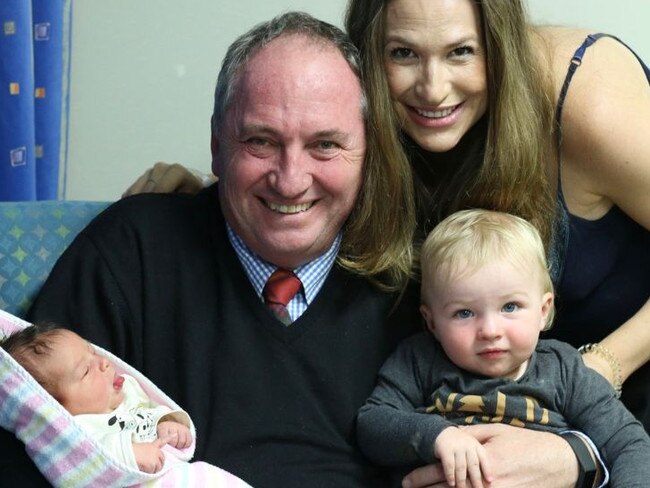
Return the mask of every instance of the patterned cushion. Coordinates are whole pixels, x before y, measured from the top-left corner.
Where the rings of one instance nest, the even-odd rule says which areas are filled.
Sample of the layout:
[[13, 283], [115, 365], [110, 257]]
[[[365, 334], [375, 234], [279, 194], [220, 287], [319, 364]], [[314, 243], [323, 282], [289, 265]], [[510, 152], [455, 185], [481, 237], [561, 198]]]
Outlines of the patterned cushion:
[[108, 206], [110, 202], [66, 201], [39, 201], [35, 202], [0, 202], [0, 308], [20, 317], [25, 314], [56, 261], [78, 232], [88, 224], [92, 218]]

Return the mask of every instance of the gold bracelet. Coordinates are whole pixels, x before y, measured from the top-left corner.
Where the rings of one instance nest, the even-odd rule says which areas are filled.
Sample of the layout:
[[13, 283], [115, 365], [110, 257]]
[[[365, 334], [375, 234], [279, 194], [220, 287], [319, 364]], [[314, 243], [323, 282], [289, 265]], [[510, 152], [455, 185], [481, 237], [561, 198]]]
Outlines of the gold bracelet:
[[608, 363], [613, 375], [613, 387], [616, 393], [617, 398], [620, 398], [622, 390], [622, 378], [620, 362], [614, 354], [608, 349], [598, 343], [589, 343], [580, 347], [578, 350], [581, 354], [591, 353], [592, 352], [604, 358]]

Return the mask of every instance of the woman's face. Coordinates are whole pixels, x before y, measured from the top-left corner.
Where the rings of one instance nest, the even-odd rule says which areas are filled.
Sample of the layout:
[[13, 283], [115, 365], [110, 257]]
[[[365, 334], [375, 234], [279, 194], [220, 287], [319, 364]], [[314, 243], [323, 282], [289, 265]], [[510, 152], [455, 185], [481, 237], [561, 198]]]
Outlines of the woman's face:
[[472, 0], [392, 0], [387, 4], [384, 46], [384, 62], [389, 86], [395, 109], [402, 120], [405, 132], [422, 148], [431, 152], [444, 152], [453, 148], [470, 128], [480, 119], [487, 109], [487, 82], [485, 50], [478, 8]]

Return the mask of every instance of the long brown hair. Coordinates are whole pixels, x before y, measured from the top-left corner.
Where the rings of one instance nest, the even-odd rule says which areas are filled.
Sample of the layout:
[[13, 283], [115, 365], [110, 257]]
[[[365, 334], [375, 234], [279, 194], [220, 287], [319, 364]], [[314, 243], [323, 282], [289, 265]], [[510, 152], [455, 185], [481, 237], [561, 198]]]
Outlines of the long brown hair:
[[[486, 51], [488, 86], [488, 109], [484, 128], [479, 127], [466, 135], [460, 144], [472, 147], [447, 171], [438, 172], [437, 176], [424, 180], [418, 174], [405, 173], [405, 177], [414, 178], [419, 222], [425, 232], [441, 219], [459, 209], [479, 207], [508, 212], [526, 219], [535, 225], [547, 247], [550, 241], [555, 217], [556, 201], [548, 171], [552, 156], [553, 106], [552, 87], [549, 74], [532, 51], [529, 28], [522, 3], [518, 0], [475, 0], [480, 12]], [[416, 166], [416, 158], [445, 158], [448, 153], [422, 155], [422, 150], [395, 135], [401, 133], [400, 123], [394, 113], [384, 67], [384, 41], [386, 6], [390, 0], [350, 0], [346, 14], [346, 28], [353, 42], [361, 51], [363, 75], [368, 94], [369, 118], [385, 125], [385, 130], [378, 131], [384, 140], [384, 156], [397, 160], [406, 159]]]

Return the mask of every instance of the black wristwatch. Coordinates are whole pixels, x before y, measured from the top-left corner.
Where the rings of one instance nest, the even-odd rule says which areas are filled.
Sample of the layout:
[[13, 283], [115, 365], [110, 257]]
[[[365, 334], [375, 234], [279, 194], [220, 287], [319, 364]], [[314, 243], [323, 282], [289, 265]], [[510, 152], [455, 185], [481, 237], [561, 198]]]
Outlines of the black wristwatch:
[[592, 488], [596, 479], [598, 468], [586, 444], [579, 436], [572, 432], [564, 432], [559, 435], [568, 442], [577, 458], [579, 467], [579, 473], [577, 482], [575, 486], [577, 488]]

